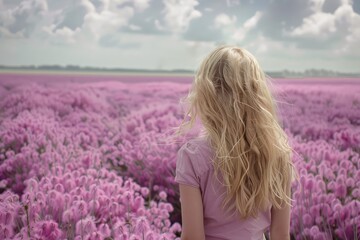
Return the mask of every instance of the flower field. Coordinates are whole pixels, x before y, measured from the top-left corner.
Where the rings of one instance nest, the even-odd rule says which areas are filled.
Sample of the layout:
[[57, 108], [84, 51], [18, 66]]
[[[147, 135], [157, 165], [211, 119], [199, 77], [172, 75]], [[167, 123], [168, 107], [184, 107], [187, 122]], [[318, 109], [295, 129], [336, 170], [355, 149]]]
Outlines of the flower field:
[[[173, 142], [163, 141], [171, 133], [170, 129], [178, 125], [184, 116], [178, 99], [187, 94], [190, 81], [171, 80], [151, 81], [117, 81], [111, 78], [104, 81], [99, 77], [96, 81], [65, 80], [43, 81], [47, 76], [35, 80], [25, 76], [13, 82], [0, 76], [0, 239], [171, 239], [180, 236], [181, 224], [178, 187], [174, 180], [176, 153], [186, 138]], [[289, 137], [295, 153], [293, 160], [298, 170], [299, 180], [293, 184], [293, 204], [291, 220], [291, 232], [293, 239], [360, 239], [360, 80], [336, 80], [322, 81], [302, 79], [274, 81], [274, 90], [277, 95], [282, 124]], [[194, 130], [188, 137], [197, 136]]]

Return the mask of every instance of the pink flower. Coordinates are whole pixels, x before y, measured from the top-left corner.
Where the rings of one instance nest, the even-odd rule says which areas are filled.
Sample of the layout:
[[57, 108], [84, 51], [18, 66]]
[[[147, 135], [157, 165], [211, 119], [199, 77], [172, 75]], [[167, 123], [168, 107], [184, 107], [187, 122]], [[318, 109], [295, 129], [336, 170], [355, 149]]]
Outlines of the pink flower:
[[310, 226], [312, 224], [313, 220], [311, 216], [307, 213], [302, 217], [303, 221], [303, 224], [304, 222], [305, 226]]
[[94, 218], [88, 217], [87, 218], [78, 220], [78, 221], [76, 224], [76, 234], [78, 235], [85, 236], [85, 235], [93, 233], [95, 230], [96, 232], [96, 226], [93, 219]]
[[145, 234], [145, 232], [149, 229], [149, 225], [145, 217], [139, 217], [136, 222], [135, 232], [136, 231], [138, 233]]
[[167, 195], [164, 191], [161, 191], [159, 194], [160, 199], [164, 201], [166, 201]]
[[144, 196], [142, 197], [146, 197], [149, 193], [149, 189], [144, 187], [142, 188], [141, 189], [141, 194]]
[[104, 224], [104, 223], [100, 225], [98, 229], [99, 229], [99, 230], [102, 235], [102, 236], [106, 237], [110, 237], [111, 233], [111, 231], [108, 225], [109, 224]]

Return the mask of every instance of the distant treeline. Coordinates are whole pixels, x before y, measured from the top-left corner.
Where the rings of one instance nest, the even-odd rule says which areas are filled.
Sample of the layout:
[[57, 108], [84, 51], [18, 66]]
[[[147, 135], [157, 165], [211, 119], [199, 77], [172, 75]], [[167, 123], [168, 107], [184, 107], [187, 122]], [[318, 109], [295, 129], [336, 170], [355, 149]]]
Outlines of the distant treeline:
[[[90, 72], [100, 72], [139, 73], [149, 73], [188, 74], [194, 74], [194, 71], [181, 69], [165, 70], [136, 69], [126, 68], [111, 68], [89, 67], [83, 67], [75, 65], [68, 65], [64, 66], [58, 65], [43, 65], [37, 66], [33, 65], [23, 66], [8, 66], [0, 65], [0, 70], [17, 70], [52, 71], [57, 71]], [[320, 69], [310, 69], [303, 71], [292, 71], [288, 70], [278, 71], [267, 71], [265, 72], [268, 76], [276, 78], [284, 78], [288, 77], [292, 78], [303, 77], [360, 77], [360, 73], [347, 73], [334, 71], [330, 70]]]
[[360, 77], [360, 72], [358, 73], [351, 73], [339, 72], [330, 70], [322, 69], [307, 69], [307, 70], [300, 72], [302, 71], [292, 71], [286, 70], [275, 72], [266, 72], [266, 74], [272, 77], [288, 77], [292, 78], [303, 77]]

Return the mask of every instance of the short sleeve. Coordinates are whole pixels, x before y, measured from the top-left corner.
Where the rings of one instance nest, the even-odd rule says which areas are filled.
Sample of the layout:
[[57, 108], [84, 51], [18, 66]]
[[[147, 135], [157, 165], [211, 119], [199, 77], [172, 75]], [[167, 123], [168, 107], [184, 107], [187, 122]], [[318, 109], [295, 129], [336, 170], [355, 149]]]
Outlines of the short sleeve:
[[187, 151], [186, 150], [186, 144], [179, 149], [177, 153], [176, 166], [176, 170], [175, 181], [178, 183], [184, 184], [199, 188], [200, 186], [200, 181], [196, 173], [196, 170]]

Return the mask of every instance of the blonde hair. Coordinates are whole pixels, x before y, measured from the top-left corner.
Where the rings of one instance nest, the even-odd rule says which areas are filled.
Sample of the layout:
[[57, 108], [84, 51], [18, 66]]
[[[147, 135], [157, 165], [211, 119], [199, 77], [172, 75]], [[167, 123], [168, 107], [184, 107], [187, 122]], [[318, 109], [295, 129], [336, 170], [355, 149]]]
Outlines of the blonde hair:
[[184, 127], [192, 127], [199, 116], [209, 140], [216, 153], [216, 157], [213, 161], [215, 175], [218, 179], [218, 172], [222, 175], [223, 183], [227, 188], [222, 207], [230, 211], [236, 210], [242, 218], [256, 216], [260, 210], [266, 210], [270, 204], [277, 208], [281, 208], [286, 204], [291, 205], [290, 183], [295, 169], [291, 161], [292, 153], [286, 134], [278, 122], [276, 105], [267, 83], [265, 75], [254, 56], [245, 49], [234, 46], [225, 45], [215, 49], [203, 60], [196, 74], [188, 95], [180, 101], [188, 103], [185, 115], [176, 133], [180, 135]]

